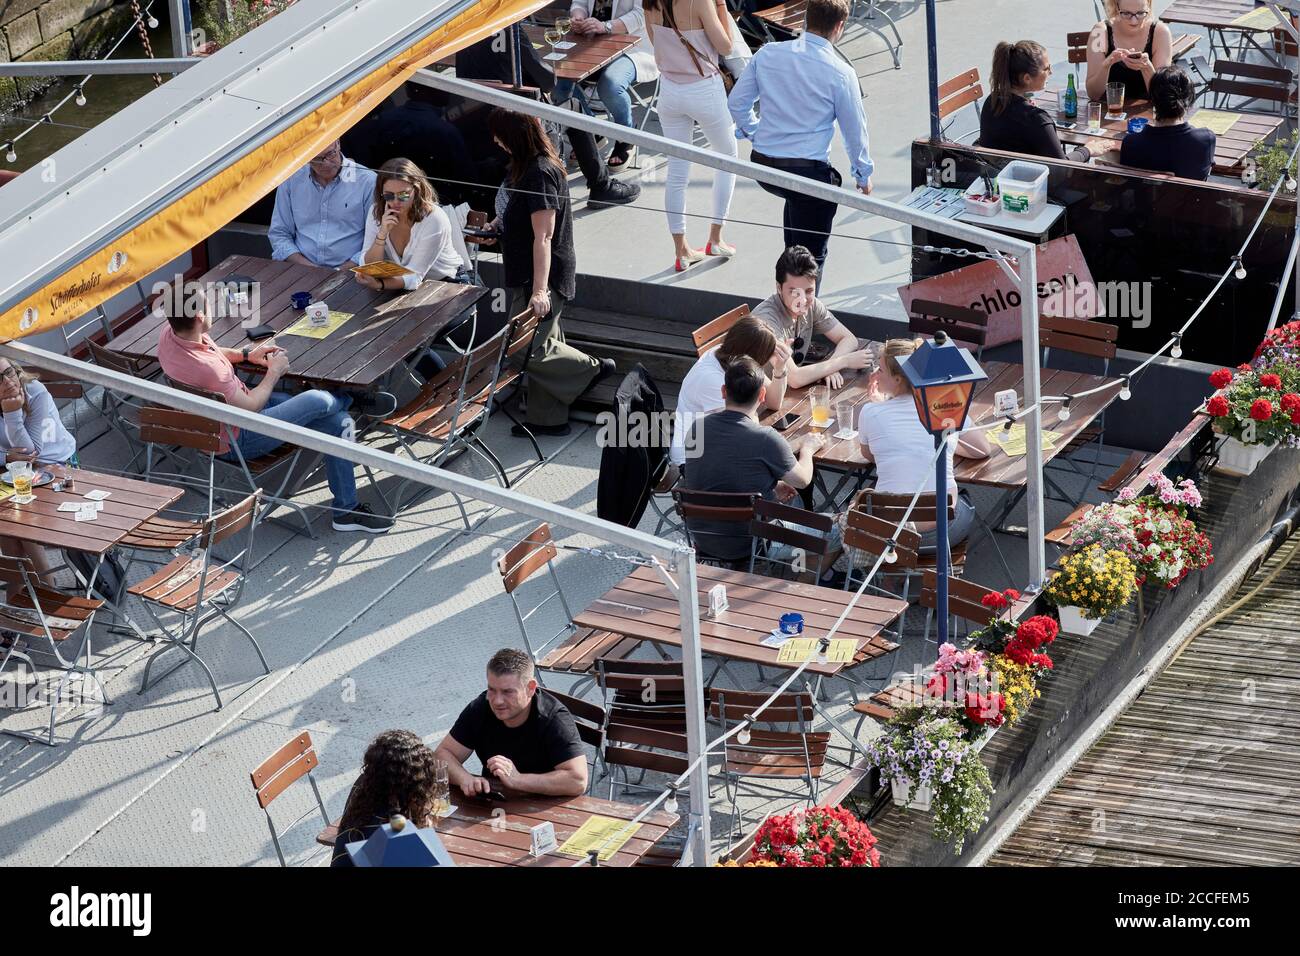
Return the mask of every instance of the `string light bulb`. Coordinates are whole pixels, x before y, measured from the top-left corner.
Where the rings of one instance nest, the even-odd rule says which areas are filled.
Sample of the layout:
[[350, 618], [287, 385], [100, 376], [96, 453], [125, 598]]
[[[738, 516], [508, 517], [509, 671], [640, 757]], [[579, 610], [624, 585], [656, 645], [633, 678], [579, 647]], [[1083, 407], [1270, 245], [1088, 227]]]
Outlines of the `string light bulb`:
[[151, 14], [147, 21], [147, 26], [151, 29], [155, 29], [159, 27], [159, 22], [157, 18]]
[[740, 745], [744, 746], [749, 744], [751, 739], [749, 728], [752, 719], [751, 715], [746, 714], [741, 727], [737, 734], [737, 741]]
[[669, 794], [664, 803], [664, 808], [666, 812], [675, 815], [678, 813], [679, 807], [677, 796], [677, 789], [676, 785], [670, 786]]
[[11, 163], [11, 164], [17, 161], [17, 154], [13, 142], [8, 142], [4, 144], [6, 162]]
[[1122, 401], [1128, 401], [1132, 398], [1130, 378], [1127, 375], [1123, 377], [1122, 386], [1118, 394], [1119, 399]]
[[1067, 395], [1064, 400], [1057, 416], [1059, 421], [1065, 422], [1069, 420], [1071, 416], [1071, 404], [1073, 400], [1072, 396]]
[[893, 564], [897, 562], [898, 556], [896, 549], [897, 543], [894, 539], [890, 539], [887, 543], [886, 548], [883, 555], [883, 559], [886, 564]]
[[1173, 340], [1173, 344], [1170, 353], [1171, 357], [1175, 359], [1181, 358], [1183, 354], [1182, 343], [1182, 332], [1174, 333]]
[[1238, 280], [1244, 280], [1247, 276], [1247, 271], [1243, 263], [1240, 255], [1237, 255], [1232, 258], [1236, 266], [1235, 271], [1235, 275]]
[[75, 88], [75, 104], [79, 107], [83, 107], [86, 105], [87, 101], [81, 84], [77, 84]]

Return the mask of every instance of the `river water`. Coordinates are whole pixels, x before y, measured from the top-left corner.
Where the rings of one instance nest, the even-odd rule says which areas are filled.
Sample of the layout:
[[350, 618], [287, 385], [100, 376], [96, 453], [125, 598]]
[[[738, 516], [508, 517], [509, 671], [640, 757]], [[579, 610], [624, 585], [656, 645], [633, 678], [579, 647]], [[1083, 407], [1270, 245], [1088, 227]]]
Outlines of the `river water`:
[[[16, 144], [17, 161], [9, 164], [0, 152], [0, 170], [25, 171], [85, 132], [156, 88], [152, 75], [102, 75], [91, 78], [84, 88], [87, 104], [79, 108], [73, 98], [53, 114], [51, 123], [40, 125]], [[79, 77], [57, 81], [32, 103], [0, 118], [0, 143], [11, 139], [56, 106], [73, 89]], [[165, 4], [155, 0], [151, 11], [159, 20], [159, 26], [148, 32], [155, 57], [172, 57], [171, 37]], [[113, 54], [113, 59], [146, 58], [146, 54], [137, 31], [133, 30], [130, 37]], [[109, 47], [121, 35], [120, 31], [109, 42]], [[102, 56], [107, 52], [107, 47], [98, 54]], [[163, 74], [164, 83], [171, 77]]]

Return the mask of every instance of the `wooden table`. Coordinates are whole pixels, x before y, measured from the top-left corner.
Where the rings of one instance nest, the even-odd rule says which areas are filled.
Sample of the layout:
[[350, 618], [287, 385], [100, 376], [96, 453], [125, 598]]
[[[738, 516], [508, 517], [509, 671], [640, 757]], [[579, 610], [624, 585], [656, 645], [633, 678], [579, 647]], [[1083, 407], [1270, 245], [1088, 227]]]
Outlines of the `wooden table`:
[[551, 67], [557, 79], [581, 82], [600, 70], [640, 41], [640, 36], [625, 34], [604, 34], [590, 37], [570, 32], [560, 41], [576, 44], [573, 48], [562, 50], [557, 47], [555, 52], [565, 54], [564, 60], [547, 60], [543, 58], [551, 52], [550, 45], [544, 41], [545, 26], [533, 24], [524, 24], [523, 34], [538, 50], [543, 62]]
[[[1285, 117], [1260, 113], [1223, 110], [1219, 112], [1231, 113], [1238, 118], [1225, 133], [1217, 135], [1213, 172], [1227, 176], [1240, 176], [1247, 156], [1257, 143], [1275, 134], [1284, 125]], [[1154, 113], [1148, 100], [1129, 101], [1124, 120], [1110, 121], [1103, 118], [1101, 135], [1094, 136], [1079, 132], [1087, 126], [1087, 100], [1082, 97], [1079, 104], [1078, 128], [1074, 130], [1057, 129], [1062, 143], [1087, 146], [1094, 156], [1100, 153], [1115, 153], [1112, 162], [1118, 162], [1118, 151], [1127, 132], [1128, 120], [1134, 118], [1152, 119]], [[1058, 123], [1069, 122], [1060, 113], [1058, 91], [1045, 90], [1035, 96], [1035, 104], [1055, 115]]]
[[1227, 36], [1230, 31], [1238, 34], [1235, 53], [1239, 59], [1245, 55], [1247, 46], [1253, 46], [1276, 65], [1280, 65], [1276, 53], [1260, 45], [1256, 37], [1258, 33], [1269, 33], [1283, 29], [1271, 13], [1267, 18], [1260, 14], [1259, 25], [1242, 25], [1236, 21], [1260, 8], [1251, 0], [1175, 0], [1159, 16], [1165, 23], [1190, 25], [1204, 28], [1209, 36], [1212, 55], [1232, 56], [1234, 52]]
[[[697, 588], [701, 605], [700, 635], [703, 654], [776, 668], [793, 669], [799, 665], [778, 661], [778, 650], [760, 643], [777, 626], [782, 613], [797, 612], [804, 616], [807, 637], [825, 635], [850, 601], [853, 593], [748, 573], [701, 565], [697, 566]], [[607, 630], [667, 646], [680, 647], [682, 642], [677, 599], [653, 569], [640, 567], [574, 618], [578, 625]], [[811, 663], [805, 673], [831, 677], [868, 660], [876, 659], [897, 649], [897, 645], [881, 636], [882, 630], [892, 624], [908, 608], [904, 601], [865, 594], [835, 634], [837, 638], [853, 639], [858, 643], [854, 663]], [[730, 608], [715, 620], [706, 617], [709, 590], [718, 583], [725, 584]]]
[[[553, 851], [537, 858], [531, 855], [530, 827], [549, 821], [555, 826], [557, 845], [561, 845], [592, 816], [603, 816], [630, 821], [642, 810], [641, 806], [584, 796], [565, 798], [534, 797], [495, 802], [470, 801], [458, 793], [453, 793], [453, 802], [460, 798], [456, 811], [450, 816], [439, 820], [436, 827], [439, 837], [458, 866], [570, 867], [582, 862], [576, 858]], [[625, 867], [635, 865], [678, 820], [678, 816], [658, 809], [647, 816], [633, 836], [607, 861], [600, 861], [600, 866]]]
[[[182, 489], [150, 482], [102, 474], [78, 468], [62, 469], [58, 466], [36, 466], [70, 474], [74, 479], [74, 491], [54, 492], [51, 484], [33, 488], [34, 501], [26, 504], [16, 504], [11, 496], [0, 503], [0, 535], [50, 547], [74, 550], [102, 557], [126, 536], [179, 500], [183, 494]], [[111, 492], [95, 521], [76, 522], [74, 512], [59, 512], [59, 504], [66, 502], [91, 503], [84, 494], [95, 489]]]
[[[287, 378], [315, 385], [366, 390], [374, 388], [412, 354], [428, 345], [462, 312], [487, 292], [483, 287], [428, 280], [419, 289], [395, 295], [359, 285], [353, 273], [241, 255], [230, 256], [195, 281], [216, 283], [234, 274], [254, 278], [260, 295], [260, 322], [280, 332], [302, 319], [303, 313], [291, 308], [291, 292], [308, 291], [335, 311], [353, 313], [353, 317], [323, 340], [297, 335], [278, 335], [276, 343], [288, 352], [291, 370]], [[137, 359], [156, 360], [159, 334], [167, 319], [156, 311], [152, 311], [109, 343], [114, 350]], [[209, 334], [218, 345], [234, 349], [255, 345], [246, 336], [238, 315], [217, 317]]]
[[754, 11], [756, 17], [783, 30], [796, 35], [802, 32], [804, 28], [807, 9], [807, 0], [793, 0], [766, 9]]

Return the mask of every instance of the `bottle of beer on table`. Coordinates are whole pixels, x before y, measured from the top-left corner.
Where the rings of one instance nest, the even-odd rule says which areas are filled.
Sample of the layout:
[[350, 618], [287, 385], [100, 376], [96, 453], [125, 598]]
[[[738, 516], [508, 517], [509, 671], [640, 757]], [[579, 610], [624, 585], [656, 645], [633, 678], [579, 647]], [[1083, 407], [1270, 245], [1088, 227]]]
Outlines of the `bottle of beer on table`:
[[1078, 98], [1074, 74], [1069, 74], [1067, 81], [1067, 85], [1064, 96], [1063, 103], [1063, 114], [1065, 118], [1073, 120], [1077, 117], [1078, 111]]

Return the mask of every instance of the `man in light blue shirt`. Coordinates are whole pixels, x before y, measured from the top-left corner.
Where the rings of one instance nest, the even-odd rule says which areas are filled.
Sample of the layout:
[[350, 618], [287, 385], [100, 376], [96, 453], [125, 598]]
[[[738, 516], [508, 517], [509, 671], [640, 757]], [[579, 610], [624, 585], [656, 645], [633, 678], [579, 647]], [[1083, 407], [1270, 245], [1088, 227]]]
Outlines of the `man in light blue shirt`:
[[[860, 192], [871, 194], [874, 165], [871, 159], [859, 84], [852, 67], [838, 56], [833, 44], [841, 37], [849, 15], [849, 0], [808, 0], [805, 32], [791, 41], [764, 44], [740, 77], [729, 96], [729, 109], [736, 126], [736, 137], [753, 141], [752, 161], [837, 187], [843, 183], [839, 173], [830, 163], [830, 147], [837, 121], [850, 159], [851, 172]], [[785, 199], [784, 226], [786, 247], [805, 246], [811, 251], [823, 275], [836, 204], [760, 183], [764, 189]], [[761, 121], [754, 111], [755, 100], [761, 101]]]
[[268, 234], [274, 259], [337, 269], [352, 264], [362, 251], [366, 218], [374, 201], [376, 174], [344, 157], [339, 142], [335, 141], [305, 167], [296, 172], [277, 189], [272, 219]]

